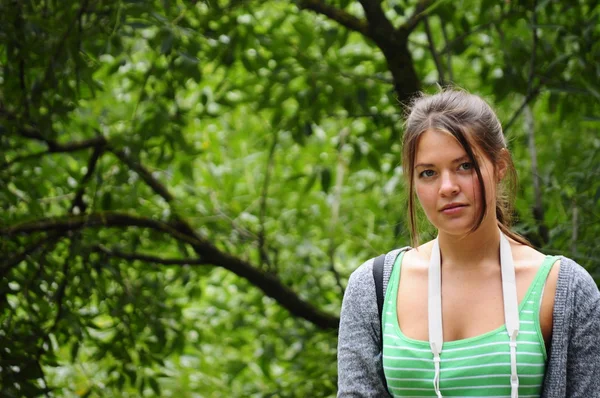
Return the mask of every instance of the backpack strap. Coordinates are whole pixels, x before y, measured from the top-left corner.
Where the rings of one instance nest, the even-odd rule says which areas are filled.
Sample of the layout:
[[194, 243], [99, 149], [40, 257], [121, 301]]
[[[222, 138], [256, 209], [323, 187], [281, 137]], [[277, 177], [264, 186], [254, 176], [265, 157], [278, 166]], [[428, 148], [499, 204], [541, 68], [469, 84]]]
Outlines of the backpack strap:
[[375, 258], [373, 265], [373, 276], [375, 284], [377, 304], [379, 317], [381, 323], [384, 297], [383, 286], [383, 276], [386, 253]]
[[[375, 286], [380, 328], [381, 356], [383, 352], [383, 335], [382, 314], [384, 298], [384, 276], [385, 260], [387, 255], [391, 256], [391, 266], [388, 275], [388, 279], [391, 274], [391, 269], [395, 262], [398, 255], [403, 252], [410, 249], [412, 247], [407, 246], [400, 249], [391, 251], [387, 254], [383, 254], [375, 258], [373, 264], [373, 270], [372, 270]], [[383, 383], [386, 390], [387, 390], [387, 382], [384, 375], [383, 377]]]
[[385, 262], [386, 256], [391, 256], [391, 265], [390, 270], [388, 274], [388, 278], [398, 255], [403, 252], [411, 249], [410, 245], [401, 248], [379, 256], [374, 259], [372, 271], [375, 285], [377, 304], [380, 324], [381, 323], [384, 297], [385, 293], [384, 288], [384, 280]]

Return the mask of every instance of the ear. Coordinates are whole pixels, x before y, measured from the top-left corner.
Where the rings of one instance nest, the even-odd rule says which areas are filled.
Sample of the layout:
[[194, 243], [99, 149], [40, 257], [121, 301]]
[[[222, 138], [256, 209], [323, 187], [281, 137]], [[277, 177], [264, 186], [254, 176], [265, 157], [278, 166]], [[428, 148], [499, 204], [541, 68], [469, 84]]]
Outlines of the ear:
[[496, 170], [496, 174], [497, 182], [499, 182], [503, 180], [508, 170], [510, 161], [510, 155], [507, 149], [506, 148], [502, 148], [500, 152], [500, 155], [498, 159], [498, 162]]

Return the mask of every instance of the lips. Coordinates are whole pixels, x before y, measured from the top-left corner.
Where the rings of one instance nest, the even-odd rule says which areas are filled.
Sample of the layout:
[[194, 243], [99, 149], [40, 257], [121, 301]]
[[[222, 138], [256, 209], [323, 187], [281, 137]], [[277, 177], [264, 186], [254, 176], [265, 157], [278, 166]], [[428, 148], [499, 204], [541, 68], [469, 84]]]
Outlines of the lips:
[[456, 211], [457, 210], [460, 208], [466, 207], [467, 205], [460, 203], [451, 203], [441, 207], [443, 208], [439, 211], [446, 212], [450, 212], [454, 210]]

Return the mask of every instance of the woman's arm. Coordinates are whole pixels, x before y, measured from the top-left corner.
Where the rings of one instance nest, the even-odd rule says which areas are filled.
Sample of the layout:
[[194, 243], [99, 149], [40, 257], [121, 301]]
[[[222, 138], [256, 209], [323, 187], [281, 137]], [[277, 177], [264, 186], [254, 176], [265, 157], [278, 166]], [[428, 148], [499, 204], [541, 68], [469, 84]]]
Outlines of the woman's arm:
[[573, 291], [573, 317], [570, 328], [567, 357], [566, 396], [570, 398], [587, 397], [600, 397], [600, 293], [596, 284], [591, 276], [584, 269], [577, 265], [571, 287]]
[[369, 260], [354, 271], [349, 280], [343, 299], [338, 340], [338, 398], [355, 397], [386, 397], [390, 396], [384, 385], [381, 349], [381, 329], [377, 306], [374, 282], [372, 272], [373, 261]]

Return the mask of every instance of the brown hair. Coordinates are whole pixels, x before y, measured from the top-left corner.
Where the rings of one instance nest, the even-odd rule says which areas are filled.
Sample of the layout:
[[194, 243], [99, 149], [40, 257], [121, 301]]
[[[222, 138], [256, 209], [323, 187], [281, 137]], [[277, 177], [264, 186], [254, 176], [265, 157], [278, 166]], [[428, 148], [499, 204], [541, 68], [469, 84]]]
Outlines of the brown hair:
[[501, 161], [502, 149], [506, 150], [507, 173], [499, 187], [495, 208], [496, 216], [500, 230], [513, 240], [531, 246], [525, 238], [510, 229], [517, 182], [517, 174], [505, 141], [500, 122], [492, 109], [481, 97], [457, 89], [447, 89], [433, 95], [421, 94], [412, 100], [408, 108], [409, 114], [406, 120], [403, 142], [403, 170], [408, 182], [409, 189], [408, 200], [409, 220], [413, 247], [417, 247], [419, 243], [415, 211], [414, 170], [417, 146], [420, 136], [428, 130], [434, 130], [451, 134], [465, 150], [472, 163], [480, 185], [482, 201], [481, 211], [471, 231], [475, 231], [481, 224], [487, 211], [486, 192], [482, 175], [475, 151], [480, 151], [493, 163], [495, 172], [497, 164]]

